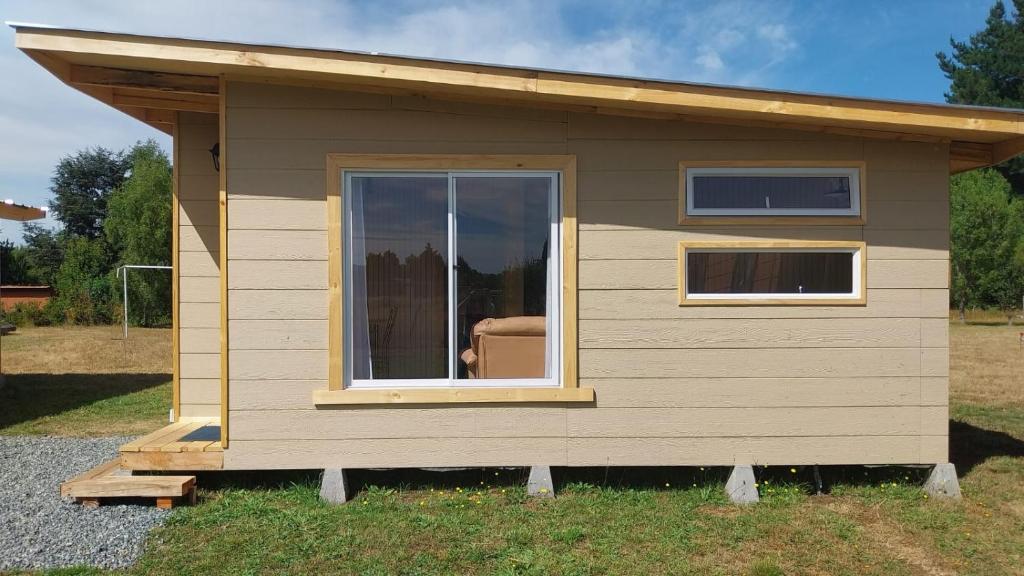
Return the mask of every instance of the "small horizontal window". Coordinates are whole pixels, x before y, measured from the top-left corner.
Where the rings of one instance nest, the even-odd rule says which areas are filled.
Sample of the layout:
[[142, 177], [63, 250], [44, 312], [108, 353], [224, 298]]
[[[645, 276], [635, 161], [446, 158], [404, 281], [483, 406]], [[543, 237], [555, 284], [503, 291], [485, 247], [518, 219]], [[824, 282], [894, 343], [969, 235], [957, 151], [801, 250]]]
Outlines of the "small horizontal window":
[[769, 244], [743, 243], [715, 245], [682, 242], [680, 246], [680, 304], [806, 304], [810, 301], [821, 301], [831, 304], [863, 304], [864, 283], [863, 243], [855, 242], [806, 243], [782, 246]]
[[862, 215], [860, 167], [760, 167], [710, 166], [704, 167], [684, 166], [682, 196], [685, 208], [684, 217], [828, 216], [858, 218]]

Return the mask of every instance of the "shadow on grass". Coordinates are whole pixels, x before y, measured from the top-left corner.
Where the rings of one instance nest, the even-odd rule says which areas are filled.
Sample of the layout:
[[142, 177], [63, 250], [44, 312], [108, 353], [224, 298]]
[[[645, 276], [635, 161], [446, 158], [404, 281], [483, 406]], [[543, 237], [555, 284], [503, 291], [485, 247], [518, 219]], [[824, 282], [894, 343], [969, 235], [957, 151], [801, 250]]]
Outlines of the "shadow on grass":
[[106, 399], [125, 395], [165, 384], [173, 377], [169, 374], [26, 374], [6, 375], [6, 385], [0, 389], [0, 429], [24, 422], [62, 413]]
[[978, 427], [963, 421], [950, 420], [950, 461], [956, 465], [958, 475], [964, 476], [976, 466], [991, 458], [1001, 456], [1024, 457], [1024, 441], [1006, 433]]

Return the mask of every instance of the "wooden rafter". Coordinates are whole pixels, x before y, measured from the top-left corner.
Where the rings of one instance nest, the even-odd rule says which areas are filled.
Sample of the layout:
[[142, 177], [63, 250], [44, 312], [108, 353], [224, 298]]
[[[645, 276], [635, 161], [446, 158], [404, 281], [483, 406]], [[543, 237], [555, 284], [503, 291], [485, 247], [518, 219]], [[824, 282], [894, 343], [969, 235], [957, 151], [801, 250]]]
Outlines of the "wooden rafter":
[[156, 72], [76, 65], [71, 65], [70, 70], [70, 83], [76, 85], [86, 85], [141, 89], [156, 92], [170, 92], [182, 94], [216, 95], [220, 86], [217, 77]]

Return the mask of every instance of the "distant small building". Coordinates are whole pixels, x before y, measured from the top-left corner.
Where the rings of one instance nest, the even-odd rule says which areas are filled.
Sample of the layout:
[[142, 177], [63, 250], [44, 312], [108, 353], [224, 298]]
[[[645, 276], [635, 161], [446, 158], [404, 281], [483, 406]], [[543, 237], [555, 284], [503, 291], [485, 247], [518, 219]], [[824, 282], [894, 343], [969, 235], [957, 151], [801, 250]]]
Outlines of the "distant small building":
[[42, 307], [46, 305], [52, 297], [53, 293], [52, 287], [44, 285], [2, 285], [0, 288], [0, 306], [5, 311], [9, 311], [18, 304], [23, 303], [27, 303], [38, 307]]

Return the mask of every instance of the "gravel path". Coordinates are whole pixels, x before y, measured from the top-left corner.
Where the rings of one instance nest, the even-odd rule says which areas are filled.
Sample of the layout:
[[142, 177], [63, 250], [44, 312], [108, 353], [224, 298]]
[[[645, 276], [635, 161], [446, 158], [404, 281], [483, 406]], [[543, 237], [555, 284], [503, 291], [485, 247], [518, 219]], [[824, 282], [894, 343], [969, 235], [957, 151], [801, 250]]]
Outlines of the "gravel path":
[[127, 505], [104, 505], [91, 511], [59, 496], [59, 483], [117, 455], [117, 448], [130, 438], [98, 438], [86, 439], [51, 437], [0, 436], [0, 566], [0, 570], [53, 568], [80, 565], [90, 565], [105, 568], [116, 568], [130, 566], [140, 555], [149, 530], [163, 522], [168, 513], [153, 506]]

